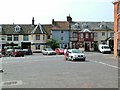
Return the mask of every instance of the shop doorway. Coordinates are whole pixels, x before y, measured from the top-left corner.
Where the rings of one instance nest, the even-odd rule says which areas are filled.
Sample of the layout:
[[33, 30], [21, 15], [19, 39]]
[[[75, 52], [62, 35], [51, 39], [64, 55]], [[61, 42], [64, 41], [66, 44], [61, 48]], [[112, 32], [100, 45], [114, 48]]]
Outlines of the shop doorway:
[[85, 43], [85, 51], [90, 51], [90, 44], [89, 43]]
[[22, 49], [26, 49], [31, 48], [31, 42], [21, 42], [21, 47]]

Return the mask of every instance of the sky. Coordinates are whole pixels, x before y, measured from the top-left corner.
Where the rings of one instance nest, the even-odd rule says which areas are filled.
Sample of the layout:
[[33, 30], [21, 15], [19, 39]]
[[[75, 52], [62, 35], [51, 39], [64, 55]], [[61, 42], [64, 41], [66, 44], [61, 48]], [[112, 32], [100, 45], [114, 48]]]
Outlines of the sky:
[[70, 17], [71, 15], [73, 21], [114, 21], [114, 5], [112, 4], [113, 0], [3, 0], [1, 1], [0, 10], [0, 24], [31, 24], [32, 22], [32, 18], [33, 16], [35, 20], [35, 24], [41, 23], [42, 24], [51, 24], [53, 19], [56, 21], [66, 21], [66, 17], [70, 14]]

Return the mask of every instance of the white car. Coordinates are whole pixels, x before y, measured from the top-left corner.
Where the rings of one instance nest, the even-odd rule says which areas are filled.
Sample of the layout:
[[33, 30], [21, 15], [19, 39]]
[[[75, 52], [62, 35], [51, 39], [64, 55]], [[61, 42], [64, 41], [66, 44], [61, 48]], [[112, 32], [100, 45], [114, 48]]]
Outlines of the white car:
[[66, 60], [72, 60], [72, 61], [76, 60], [80, 60], [85, 61], [86, 57], [84, 53], [78, 49], [68, 49], [67, 52], [66, 56]]
[[98, 46], [99, 51], [102, 53], [111, 53], [111, 49], [110, 49], [109, 45], [102, 44]]
[[56, 55], [56, 52], [50, 48], [45, 48], [42, 50], [42, 54], [45, 55]]

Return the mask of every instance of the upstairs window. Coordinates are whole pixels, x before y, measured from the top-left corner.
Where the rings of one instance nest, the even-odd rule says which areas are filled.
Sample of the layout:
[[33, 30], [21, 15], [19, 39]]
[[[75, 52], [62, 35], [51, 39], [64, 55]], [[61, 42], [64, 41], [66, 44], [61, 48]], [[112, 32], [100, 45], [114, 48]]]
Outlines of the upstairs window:
[[83, 33], [82, 34], [81, 32], [80, 37], [83, 38]]
[[40, 35], [36, 35], [36, 40], [40, 40]]
[[45, 40], [45, 35], [43, 35], [43, 40]]
[[77, 36], [77, 32], [73, 32], [73, 37], [76, 38]]
[[28, 35], [23, 35], [23, 41], [28, 41], [29, 40]]
[[19, 40], [18, 35], [14, 35], [14, 41], [18, 41]]
[[118, 6], [118, 13], [120, 16], [120, 3]]
[[61, 30], [61, 34], [65, 33], [63, 32], [65, 31]]
[[102, 36], [105, 36], [105, 32], [102, 32]]
[[12, 41], [12, 35], [7, 35], [7, 41]]
[[61, 41], [65, 40], [63, 39], [65, 38], [61, 37]]
[[118, 21], [118, 32], [120, 32], [120, 18]]
[[94, 34], [94, 37], [98, 37], [98, 33], [96, 31]]
[[0, 26], [0, 32], [2, 32], [2, 26]]
[[93, 33], [91, 33], [91, 38], [93, 38]]
[[86, 38], [90, 37], [89, 36], [88, 32], [87, 34], [86, 32]]

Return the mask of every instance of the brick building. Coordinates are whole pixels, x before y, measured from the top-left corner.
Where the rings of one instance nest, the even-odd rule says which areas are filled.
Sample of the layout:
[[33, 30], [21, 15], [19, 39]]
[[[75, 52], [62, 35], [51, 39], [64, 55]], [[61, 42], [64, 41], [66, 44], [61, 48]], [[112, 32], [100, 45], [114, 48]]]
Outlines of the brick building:
[[118, 55], [118, 49], [120, 49], [120, 0], [116, 0], [113, 2], [114, 6], [114, 56], [117, 57]]

